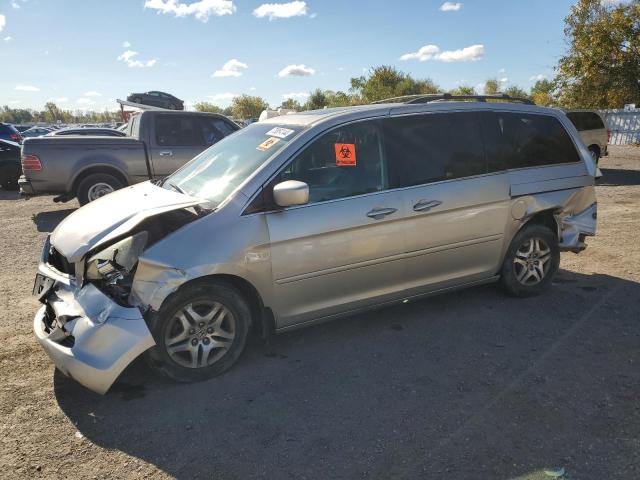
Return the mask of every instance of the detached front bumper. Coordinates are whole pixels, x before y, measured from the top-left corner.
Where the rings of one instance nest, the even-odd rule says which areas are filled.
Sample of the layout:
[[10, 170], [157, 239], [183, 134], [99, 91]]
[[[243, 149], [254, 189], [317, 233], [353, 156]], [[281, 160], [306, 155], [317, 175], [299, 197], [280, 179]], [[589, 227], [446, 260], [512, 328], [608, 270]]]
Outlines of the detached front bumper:
[[110, 387], [127, 365], [143, 352], [156, 344], [139, 310], [118, 305], [91, 283], [77, 290], [74, 284], [58, 274], [43, 262], [39, 268], [39, 273], [55, 281], [53, 286], [43, 299], [44, 304], [34, 317], [34, 332], [38, 341], [60, 371], [97, 393], [104, 394]]

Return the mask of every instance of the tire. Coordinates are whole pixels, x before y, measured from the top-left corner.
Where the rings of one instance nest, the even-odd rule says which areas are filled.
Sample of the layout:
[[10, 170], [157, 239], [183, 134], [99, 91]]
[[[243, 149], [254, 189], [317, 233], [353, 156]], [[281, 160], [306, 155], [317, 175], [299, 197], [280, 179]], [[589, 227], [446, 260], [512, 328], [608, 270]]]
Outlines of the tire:
[[174, 104], [169, 104], [168, 107], [168, 109], [172, 110], [176, 110], [178, 109], [176, 105]]
[[0, 167], [0, 185], [3, 190], [10, 191], [14, 191], [18, 190], [18, 180], [20, 176], [21, 172], [21, 168], [19, 166], [10, 164]]
[[168, 298], [157, 313], [153, 314], [149, 320], [149, 328], [157, 345], [144, 353], [148, 364], [161, 374], [175, 381], [182, 382], [196, 382], [206, 380], [221, 374], [233, 366], [243, 352], [251, 323], [251, 316], [249, 306], [243, 297], [235, 288], [223, 283], [200, 283], [186, 286]]
[[501, 283], [507, 293], [517, 297], [526, 297], [540, 294], [549, 287], [559, 267], [560, 259], [560, 253], [557, 236], [548, 227], [538, 224], [527, 224], [514, 237], [507, 251], [501, 271]]
[[121, 188], [125, 186], [122, 181], [117, 178], [113, 175], [105, 173], [96, 173], [88, 175], [79, 182], [75, 194], [81, 206], [86, 204], [98, 198]]
[[594, 146], [590, 146], [588, 149], [590, 153], [592, 158], [594, 161], [597, 166], [599, 161], [600, 155], [599, 150], [595, 147]]

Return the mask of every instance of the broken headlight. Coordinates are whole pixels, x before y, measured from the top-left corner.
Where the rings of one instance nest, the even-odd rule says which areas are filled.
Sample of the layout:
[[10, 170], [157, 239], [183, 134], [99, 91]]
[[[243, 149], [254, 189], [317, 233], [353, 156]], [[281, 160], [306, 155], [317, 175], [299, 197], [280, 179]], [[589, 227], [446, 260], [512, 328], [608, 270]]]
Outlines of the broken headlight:
[[148, 234], [145, 230], [118, 242], [91, 256], [87, 261], [86, 274], [86, 279], [95, 282], [115, 299], [125, 303], [131, 289], [133, 274], [139, 258], [147, 244]]

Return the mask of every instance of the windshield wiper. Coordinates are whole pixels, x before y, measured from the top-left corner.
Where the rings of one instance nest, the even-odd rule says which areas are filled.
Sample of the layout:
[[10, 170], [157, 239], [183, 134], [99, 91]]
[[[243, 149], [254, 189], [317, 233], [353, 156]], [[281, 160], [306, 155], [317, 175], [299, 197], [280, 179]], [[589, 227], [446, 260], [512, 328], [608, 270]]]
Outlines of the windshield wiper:
[[166, 184], [179, 193], [186, 195], [188, 195], [182, 188], [170, 182], [166, 182]]

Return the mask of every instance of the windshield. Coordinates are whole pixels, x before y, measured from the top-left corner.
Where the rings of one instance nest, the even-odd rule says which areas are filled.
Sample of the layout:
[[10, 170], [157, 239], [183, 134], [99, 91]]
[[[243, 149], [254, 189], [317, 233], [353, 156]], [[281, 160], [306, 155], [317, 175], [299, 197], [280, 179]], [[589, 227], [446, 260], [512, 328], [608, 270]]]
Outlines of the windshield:
[[216, 205], [220, 203], [238, 186], [259, 168], [267, 159], [280, 150], [303, 128], [298, 126], [266, 124], [256, 123], [238, 131], [215, 144], [197, 156], [183, 167], [168, 177], [163, 184], [164, 188], [172, 188], [193, 196], [206, 199]]

